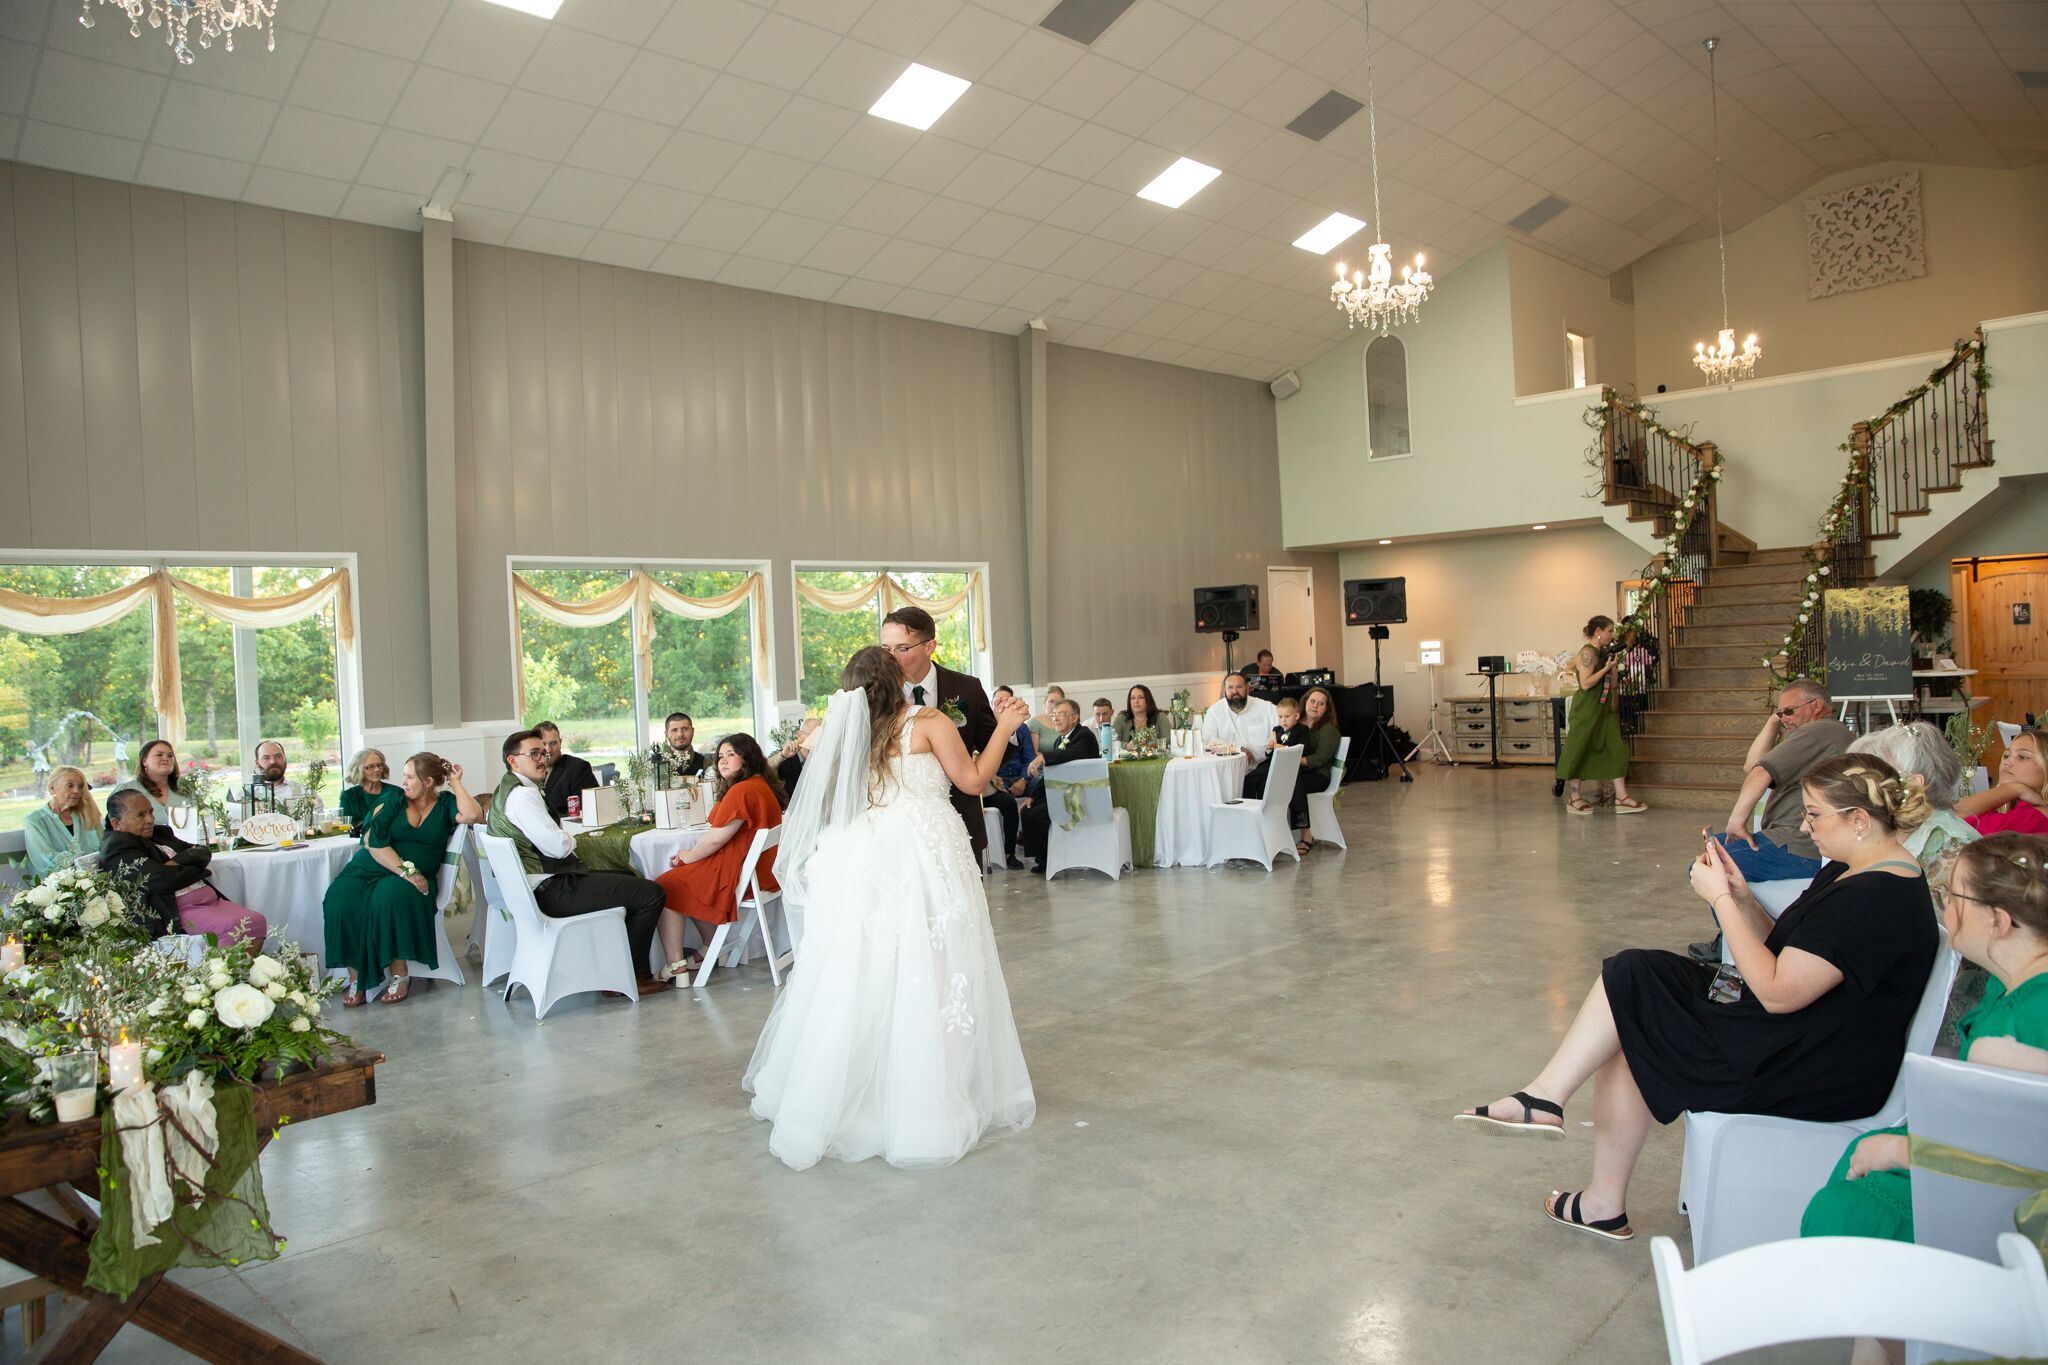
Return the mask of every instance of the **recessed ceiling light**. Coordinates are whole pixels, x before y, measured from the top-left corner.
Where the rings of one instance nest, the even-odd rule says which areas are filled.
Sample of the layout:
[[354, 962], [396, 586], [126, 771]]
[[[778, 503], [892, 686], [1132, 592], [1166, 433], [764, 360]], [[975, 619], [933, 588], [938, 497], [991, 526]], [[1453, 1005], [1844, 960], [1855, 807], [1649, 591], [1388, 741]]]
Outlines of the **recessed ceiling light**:
[[1391, 539], [1381, 539], [1377, 542], [1383, 546], [1390, 545], [1393, 543]]
[[1294, 241], [1293, 246], [1318, 254], [1326, 254], [1365, 226], [1364, 222], [1342, 213], [1332, 213], [1309, 231]]
[[489, 2], [548, 20], [553, 19], [564, 0], [489, 0]]
[[970, 82], [913, 62], [868, 111], [872, 115], [920, 130], [928, 130], [969, 87]]
[[1532, 530], [1537, 531], [1543, 531], [1548, 529], [1547, 524], [1536, 524], [1532, 526]]
[[1139, 197], [1172, 208], [1179, 208], [1220, 174], [1219, 170], [1183, 156], [1137, 193]]

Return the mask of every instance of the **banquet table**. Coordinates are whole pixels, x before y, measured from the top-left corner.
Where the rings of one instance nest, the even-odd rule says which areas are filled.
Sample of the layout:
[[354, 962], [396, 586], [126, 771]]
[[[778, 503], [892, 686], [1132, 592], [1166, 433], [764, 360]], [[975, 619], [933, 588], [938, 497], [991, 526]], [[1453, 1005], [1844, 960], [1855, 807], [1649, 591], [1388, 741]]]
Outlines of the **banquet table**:
[[[579, 857], [594, 870], [625, 871], [654, 880], [669, 869], [669, 858], [694, 846], [710, 830], [708, 824], [663, 829], [632, 820], [588, 830], [573, 822], [564, 822], [563, 827], [575, 837]], [[787, 923], [778, 918], [772, 926], [780, 953], [789, 951]], [[762, 950], [759, 928], [754, 929], [742, 961], [750, 960]], [[702, 925], [691, 919], [685, 940], [703, 946]]]
[[1203, 866], [1208, 862], [1207, 834], [1210, 809], [1214, 804], [1241, 796], [1247, 767], [1241, 755], [1201, 755], [1191, 758], [1123, 760], [1109, 764], [1112, 803], [1125, 810], [1130, 821], [1134, 864], [1140, 867]]
[[214, 853], [208, 872], [221, 897], [261, 913], [268, 922], [272, 942], [290, 940], [308, 953], [324, 953], [324, 895], [361, 843], [354, 837], [336, 836], [301, 843], [289, 849], [254, 848]]

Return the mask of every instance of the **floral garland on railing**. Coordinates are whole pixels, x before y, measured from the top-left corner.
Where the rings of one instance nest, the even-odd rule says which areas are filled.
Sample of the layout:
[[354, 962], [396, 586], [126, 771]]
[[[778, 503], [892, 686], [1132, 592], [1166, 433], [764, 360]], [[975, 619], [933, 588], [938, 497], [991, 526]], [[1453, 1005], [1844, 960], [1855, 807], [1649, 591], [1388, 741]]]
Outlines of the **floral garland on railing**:
[[1697, 455], [1697, 448], [1689, 437], [1696, 424], [1688, 424], [1682, 431], [1663, 425], [1649, 406], [1639, 398], [1624, 398], [1617, 390], [1602, 386], [1600, 399], [1585, 410], [1583, 420], [1596, 433], [1588, 448], [1586, 459], [1595, 476], [1595, 489], [1589, 497], [1604, 497], [1606, 470], [1605, 430], [1609, 411], [1624, 412], [1634, 418], [1647, 431], [1660, 435]]
[[1663, 541], [1659, 552], [1653, 556], [1640, 575], [1647, 587], [1635, 607], [1617, 625], [1617, 640], [1629, 640], [1644, 628], [1657, 598], [1663, 595], [1674, 575], [1674, 563], [1688, 527], [1699, 515], [1700, 505], [1723, 475], [1726, 462], [1717, 458], [1712, 465], [1702, 463], [1698, 473], [1672, 513], [1672, 528]]

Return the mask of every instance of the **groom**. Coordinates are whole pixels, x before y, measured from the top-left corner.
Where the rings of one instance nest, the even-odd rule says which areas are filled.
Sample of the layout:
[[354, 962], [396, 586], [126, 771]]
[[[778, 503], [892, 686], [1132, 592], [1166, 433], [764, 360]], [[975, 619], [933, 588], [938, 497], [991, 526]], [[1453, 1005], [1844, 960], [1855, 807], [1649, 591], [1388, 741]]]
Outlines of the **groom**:
[[[936, 649], [935, 624], [928, 612], [916, 607], [903, 607], [889, 613], [882, 622], [880, 642], [894, 656], [905, 679], [905, 697], [914, 705], [941, 708], [948, 702], [954, 703], [964, 719], [957, 722], [963, 742], [971, 755], [980, 753], [997, 729], [995, 716], [983, 687], [975, 677], [936, 665], [933, 657]], [[967, 794], [954, 789], [950, 799], [966, 825], [978, 865], [986, 847], [986, 830], [979, 793]]]

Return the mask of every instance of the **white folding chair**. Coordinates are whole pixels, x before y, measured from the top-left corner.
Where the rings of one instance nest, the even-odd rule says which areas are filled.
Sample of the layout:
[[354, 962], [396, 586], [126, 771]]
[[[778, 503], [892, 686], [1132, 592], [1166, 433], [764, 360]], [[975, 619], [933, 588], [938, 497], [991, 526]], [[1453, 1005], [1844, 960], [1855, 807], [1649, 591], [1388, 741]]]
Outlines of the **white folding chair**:
[[[2048, 1077], [1929, 1056], [1908, 1056], [1904, 1074], [1908, 1119], [1914, 1138], [1932, 1140], [1967, 1152], [2036, 1171], [2048, 1171]], [[1973, 1182], [1916, 1166], [1910, 1171], [1916, 1243], [1985, 1260], [1994, 1259], [1998, 1234], [2013, 1231], [2013, 1211], [2029, 1190], [2016, 1186]]]
[[[1097, 870], [1119, 881], [1122, 869], [1133, 866], [1132, 847], [1127, 811], [1114, 806], [1108, 784], [1108, 759], [1097, 758], [1077, 760], [1044, 769], [1044, 796], [1049, 820], [1046, 877], [1048, 881], [1064, 870], [1083, 868]], [[1082, 818], [1068, 829], [1067, 792], [1078, 791]]]
[[986, 845], [983, 855], [983, 871], [994, 871], [1003, 869], [1006, 865], [1006, 854], [1003, 827], [1000, 813], [992, 807], [983, 806], [983, 814], [986, 836]]
[[[479, 895], [472, 912], [473, 918], [470, 941], [480, 949], [482, 960], [481, 984], [487, 988], [510, 971], [517, 944], [516, 926], [499, 889], [489, 858], [482, 855], [482, 831], [478, 830], [472, 840], [471, 850]], [[487, 930], [481, 927], [487, 920], [492, 926]]]
[[537, 1022], [561, 999], [574, 994], [601, 991], [617, 992], [637, 1004], [637, 984], [621, 905], [564, 918], [547, 917], [540, 912], [514, 843], [503, 836], [477, 835], [516, 930], [516, 944], [504, 994], [507, 1002], [514, 988], [524, 986], [533, 1000]]
[[1283, 746], [1272, 750], [1264, 796], [1235, 803], [1217, 803], [1211, 806], [1208, 827], [1208, 865], [1213, 867], [1235, 859], [1260, 862], [1270, 873], [1275, 856], [1283, 852], [1300, 860], [1286, 812], [1294, 789], [1303, 752], [1302, 746]]
[[[459, 988], [467, 984], [467, 979], [451, 946], [446, 931], [446, 909], [451, 901], [458, 878], [461, 859], [471, 836], [471, 826], [459, 826], [452, 840], [438, 876], [432, 929], [437, 939], [438, 964], [432, 967], [416, 960], [407, 960], [410, 975], [416, 980], [423, 979], [448, 981]], [[392, 979], [387, 974], [370, 994], [380, 996]]]
[[1774, 1345], [1858, 1337], [1936, 1341], [1947, 1347], [2005, 1358], [2039, 1357], [2048, 1351], [2048, 1281], [2039, 1251], [2019, 1235], [2008, 1231], [1998, 1239], [1998, 1265], [1930, 1248], [1881, 1239], [1842, 1237], [1792, 1239], [1755, 1246], [1686, 1271], [1676, 1242], [1658, 1235], [1650, 1247], [1661, 1299], [1670, 1361], [1675, 1365], [1695, 1365]]
[[[1798, 1236], [1805, 1205], [1826, 1180], [1845, 1146], [1860, 1134], [1904, 1121], [1906, 1102], [1903, 1069], [1882, 1109], [1865, 1119], [1838, 1123], [1807, 1122], [1762, 1115], [1688, 1111], [1685, 1115], [1685, 1147], [1680, 1184], [1680, 1210], [1689, 1216], [1696, 1265], [1747, 1247]], [[1941, 1027], [1959, 959], [1939, 926], [1936, 959], [1906, 1036], [1906, 1053], [1925, 1056], [1931, 1052]]]
[[[773, 982], [779, 988], [781, 977], [781, 966], [773, 938], [773, 930], [766, 913], [771, 905], [779, 907], [782, 898], [779, 891], [763, 891], [759, 884], [758, 865], [765, 851], [779, 846], [780, 827], [756, 830], [742, 867], [736, 890], [737, 920], [733, 923], [719, 924], [705, 948], [699, 970], [691, 984], [694, 989], [706, 985], [730, 936], [734, 940], [727, 967], [735, 970], [744, 959], [755, 927], [759, 927]], [[738, 934], [730, 934], [736, 922]]]
[[1324, 791], [1307, 794], [1306, 804], [1310, 822], [1309, 830], [1316, 840], [1331, 843], [1340, 848], [1348, 848], [1341, 828], [1336, 817], [1335, 805], [1343, 780], [1351, 739], [1343, 736], [1339, 744], [1328, 787]]

